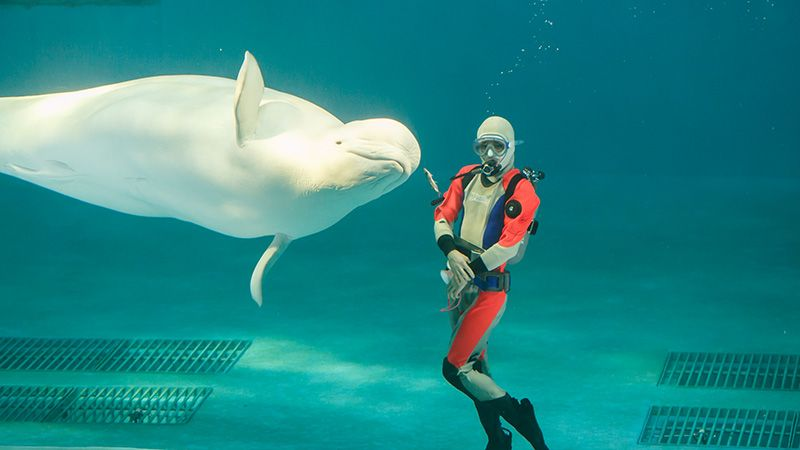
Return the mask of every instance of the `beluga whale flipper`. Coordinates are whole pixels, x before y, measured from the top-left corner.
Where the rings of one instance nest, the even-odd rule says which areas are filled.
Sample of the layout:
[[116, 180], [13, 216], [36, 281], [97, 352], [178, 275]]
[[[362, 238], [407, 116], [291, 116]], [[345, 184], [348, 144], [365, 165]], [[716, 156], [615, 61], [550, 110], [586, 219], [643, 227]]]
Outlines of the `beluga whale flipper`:
[[0, 98], [0, 171], [89, 203], [133, 215], [177, 218], [223, 234], [240, 238], [275, 237], [251, 273], [251, 298], [262, 305], [262, 278], [291, 241], [329, 228], [354, 209], [377, 198], [402, 184], [419, 166], [420, 150], [417, 140], [407, 127], [395, 120], [382, 118], [343, 122], [314, 103], [267, 87], [256, 59], [247, 51], [237, 79], [192, 75], [156, 76], [71, 92]]

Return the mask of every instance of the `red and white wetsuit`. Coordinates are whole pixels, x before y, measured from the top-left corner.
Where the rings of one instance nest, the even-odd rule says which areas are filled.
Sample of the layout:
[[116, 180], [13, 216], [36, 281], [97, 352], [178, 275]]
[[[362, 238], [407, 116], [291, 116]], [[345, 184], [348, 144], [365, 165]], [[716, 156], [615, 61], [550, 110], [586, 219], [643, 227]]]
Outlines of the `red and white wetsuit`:
[[[502, 180], [492, 180], [480, 174], [473, 177], [465, 187], [462, 177], [454, 179], [444, 195], [444, 202], [434, 211], [434, 230], [438, 245], [446, 255], [454, 248], [453, 237], [457, 236], [485, 250], [479, 257], [470, 262], [470, 266], [476, 274], [488, 271], [504, 271], [506, 262], [515, 256], [533, 220], [540, 202], [533, 185], [526, 179], [522, 179], [517, 185], [510, 199], [505, 198], [509, 182], [520, 170], [512, 169], [502, 175]], [[502, 291], [497, 292], [479, 291], [473, 286], [462, 292], [462, 301], [458, 308], [452, 312], [451, 323], [453, 331], [446, 361], [458, 370], [458, 376], [469, 393], [479, 400], [490, 400], [504, 396], [505, 392], [489, 378], [485, 355], [489, 334], [499, 321], [505, 309], [506, 293]], [[457, 175], [465, 174], [478, 166], [470, 165], [462, 168]], [[459, 231], [452, 228], [461, 213], [462, 217]], [[483, 373], [475, 371], [473, 366], [480, 359]]]

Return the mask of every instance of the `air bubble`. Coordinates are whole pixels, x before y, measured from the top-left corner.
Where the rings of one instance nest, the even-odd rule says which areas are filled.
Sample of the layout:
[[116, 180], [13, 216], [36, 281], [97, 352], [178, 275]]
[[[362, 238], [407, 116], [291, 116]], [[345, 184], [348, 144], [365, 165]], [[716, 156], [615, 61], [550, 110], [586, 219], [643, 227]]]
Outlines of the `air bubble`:
[[506, 97], [506, 93], [501, 92], [501, 84], [500, 80], [513, 79], [520, 76], [519, 72], [523, 70], [537, 70], [535, 65], [531, 64], [531, 58], [541, 64], [544, 58], [553, 58], [549, 54], [552, 50], [559, 51], [560, 49], [546, 42], [548, 38], [547, 34], [552, 32], [547, 27], [553, 27], [555, 22], [547, 17], [549, 2], [538, 0], [529, 0], [527, 14], [520, 14], [519, 23], [524, 25], [526, 18], [528, 23], [526, 31], [531, 34], [522, 35], [523, 46], [518, 47], [519, 51], [515, 56], [515, 60], [501, 61], [500, 67], [494, 67], [498, 71], [486, 85], [485, 96], [489, 113], [493, 110], [494, 96], [498, 96], [498, 102], [502, 102]]

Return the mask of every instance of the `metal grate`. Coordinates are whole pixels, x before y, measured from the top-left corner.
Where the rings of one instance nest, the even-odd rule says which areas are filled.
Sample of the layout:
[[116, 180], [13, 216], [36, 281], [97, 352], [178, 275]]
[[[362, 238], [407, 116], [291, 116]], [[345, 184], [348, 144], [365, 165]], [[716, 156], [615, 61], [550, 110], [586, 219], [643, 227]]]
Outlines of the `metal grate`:
[[210, 387], [193, 388], [171, 387], [50, 387], [15, 386], [0, 386], [0, 422], [51, 422], [74, 423], [104, 423], [179, 424], [187, 423], [212, 391]]
[[658, 384], [692, 387], [775, 390], [800, 390], [800, 355], [759, 354], [711, 353], [687, 352], [669, 352]]
[[787, 411], [692, 407], [666, 407], [652, 406], [650, 410], [639, 440], [639, 444], [652, 445], [673, 445], [719, 447], [765, 448], [796, 449], [800, 448], [800, 430], [798, 430], [798, 411]]
[[59, 371], [139, 372], [182, 373], [219, 373], [229, 371], [251, 345], [251, 341], [239, 340], [164, 340], [142, 339], [134, 340], [112, 339], [68, 339], [0, 338], [0, 370]]

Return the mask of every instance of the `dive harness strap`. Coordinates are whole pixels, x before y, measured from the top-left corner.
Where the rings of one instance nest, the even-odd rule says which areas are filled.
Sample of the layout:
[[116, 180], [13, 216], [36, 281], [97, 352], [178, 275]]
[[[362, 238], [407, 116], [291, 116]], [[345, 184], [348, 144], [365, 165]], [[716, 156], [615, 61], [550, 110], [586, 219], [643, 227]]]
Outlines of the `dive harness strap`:
[[[452, 181], [461, 178], [462, 180], [462, 190], [466, 188], [469, 183], [481, 170], [481, 165], [476, 165], [468, 171], [461, 174], [455, 175], [450, 177], [450, 181]], [[445, 198], [446, 197], [442, 196], [432, 201], [431, 202], [431, 206], [437, 206], [443, 202], [444, 202]]]
[[498, 271], [490, 271], [477, 274], [473, 281], [476, 286], [482, 291], [495, 292], [501, 292], [499, 291], [508, 292], [510, 289], [510, 272], [506, 271], [502, 272]]

